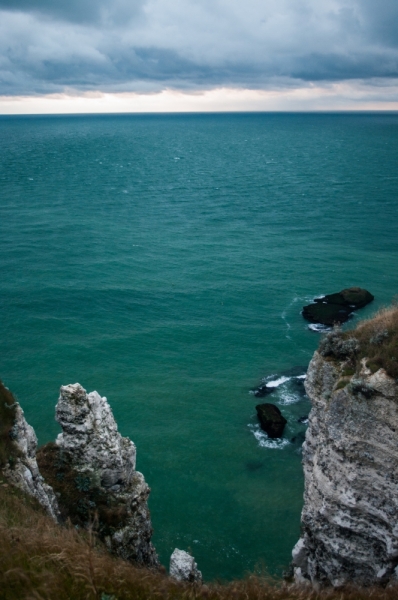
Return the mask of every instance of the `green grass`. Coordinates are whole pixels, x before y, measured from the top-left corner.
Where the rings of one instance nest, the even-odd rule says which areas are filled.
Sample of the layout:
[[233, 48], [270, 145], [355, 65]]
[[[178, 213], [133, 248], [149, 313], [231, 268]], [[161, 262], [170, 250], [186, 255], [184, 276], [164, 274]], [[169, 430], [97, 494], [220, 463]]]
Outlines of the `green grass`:
[[335, 388], [336, 391], [344, 388], [348, 385], [349, 381], [348, 379], [343, 379], [339, 380]]
[[356, 370], [350, 367], [347, 367], [343, 369], [342, 374], [343, 377], [350, 377], [354, 375]]

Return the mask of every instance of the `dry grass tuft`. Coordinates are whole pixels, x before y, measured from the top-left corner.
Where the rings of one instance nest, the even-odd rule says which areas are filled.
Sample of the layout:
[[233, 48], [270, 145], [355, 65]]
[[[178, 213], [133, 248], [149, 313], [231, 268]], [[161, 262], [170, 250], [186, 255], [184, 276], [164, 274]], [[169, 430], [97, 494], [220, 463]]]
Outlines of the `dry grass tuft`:
[[81, 533], [73, 527], [60, 527], [47, 517], [34, 501], [11, 487], [4, 487], [4, 481], [0, 479], [0, 598], [6, 600], [177, 600], [368, 600], [392, 600], [397, 598], [397, 590], [367, 589], [354, 589], [342, 591], [327, 591], [317, 592], [306, 587], [298, 587], [253, 576], [226, 584], [216, 583], [200, 586], [189, 584], [181, 584], [170, 579], [163, 573], [136, 567], [107, 553], [103, 547], [96, 545], [95, 537], [89, 533]]
[[373, 371], [383, 368], [393, 379], [398, 379], [398, 306], [381, 309], [372, 319], [361, 322], [354, 331], [354, 335], [358, 339], [360, 346], [360, 358], [366, 357], [369, 368]]
[[382, 309], [376, 313], [373, 317], [358, 324], [354, 330], [343, 332], [337, 329], [324, 337], [320, 344], [320, 352], [325, 356], [333, 356], [338, 359], [347, 359], [351, 364], [354, 371], [358, 371], [361, 359], [366, 358], [368, 366], [373, 373], [382, 367], [389, 375], [398, 381], [398, 306], [391, 307]]

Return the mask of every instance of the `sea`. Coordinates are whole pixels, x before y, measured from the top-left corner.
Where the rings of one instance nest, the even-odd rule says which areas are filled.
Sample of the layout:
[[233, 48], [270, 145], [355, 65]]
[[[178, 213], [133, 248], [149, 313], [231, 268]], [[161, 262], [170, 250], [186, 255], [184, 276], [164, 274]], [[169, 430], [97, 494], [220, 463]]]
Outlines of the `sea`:
[[[149, 502], [154, 530], [153, 541], [165, 567], [174, 548], [191, 551], [206, 580], [228, 580], [256, 572], [280, 576], [289, 563], [292, 549], [299, 536], [303, 493], [301, 451], [310, 405], [304, 389], [305, 371], [322, 334], [310, 330], [300, 310], [315, 297], [353, 286], [365, 287], [376, 299], [344, 326], [349, 328], [391, 302], [398, 293], [398, 113], [232, 113], [214, 114], [80, 115], [70, 116], [0, 116], [0, 378], [13, 391], [42, 444], [54, 439], [60, 430], [53, 413], [61, 385], [78, 382], [108, 398], [122, 435], [131, 437], [137, 447], [137, 466], [152, 489]], [[263, 401], [276, 403], [288, 422], [282, 439], [272, 441], [259, 427], [254, 406]], [[273, 392], [262, 400], [253, 392], [266, 382]]]

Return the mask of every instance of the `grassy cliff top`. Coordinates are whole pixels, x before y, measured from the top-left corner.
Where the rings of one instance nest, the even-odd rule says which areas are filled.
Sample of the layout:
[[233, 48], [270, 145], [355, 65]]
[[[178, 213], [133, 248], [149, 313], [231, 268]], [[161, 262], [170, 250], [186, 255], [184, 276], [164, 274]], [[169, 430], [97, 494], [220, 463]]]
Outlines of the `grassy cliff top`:
[[374, 373], [382, 367], [390, 377], [398, 380], [398, 306], [393, 306], [379, 311], [370, 319], [360, 322], [354, 330], [343, 332], [337, 329], [326, 335], [321, 342], [319, 348], [321, 355], [350, 360], [354, 367], [360, 364], [361, 359], [366, 358], [367, 367]]

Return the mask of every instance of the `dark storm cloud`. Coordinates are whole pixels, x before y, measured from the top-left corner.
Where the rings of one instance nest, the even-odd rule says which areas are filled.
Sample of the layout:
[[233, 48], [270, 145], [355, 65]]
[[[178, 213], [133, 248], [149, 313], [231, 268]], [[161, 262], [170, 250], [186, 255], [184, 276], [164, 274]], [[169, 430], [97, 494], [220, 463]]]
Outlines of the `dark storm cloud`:
[[220, 86], [262, 88], [297, 85], [299, 81], [335, 81], [351, 79], [398, 78], [398, 3], [394, 0], [385, 0], [377, 5], [373, 0], [248, 0], [149, 0], [71, 0], [67, 3], [53, 0], [0, 0], [0, 94], [56, 93], [64, 90], [155, 91], [167, 88], [193, 90]]
[[398, 48], [398, 2], [395, 0], [383, 0], [379, 3], [374, 0], [362, 0], [362, 12], [365, 26], [370, 36], [384, 45]]
[[37, 13], [58, 19], [62, 19], [77, 23], [82, 23], [99, 22], [104, 19], [109, 19], [115, 22], [123, 22], [123, 20], [139, 13], [144, 0], [113, 0], [113, 3], [106, 0], [69, 0], [66, 2], [62, 0], [0, 0], [0, 9], [17, 12], [24, 12]]

